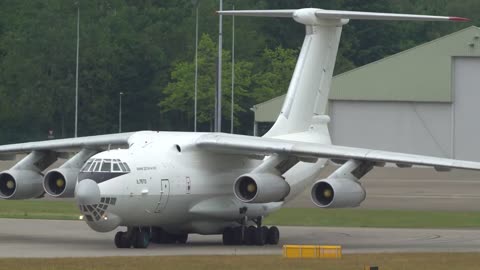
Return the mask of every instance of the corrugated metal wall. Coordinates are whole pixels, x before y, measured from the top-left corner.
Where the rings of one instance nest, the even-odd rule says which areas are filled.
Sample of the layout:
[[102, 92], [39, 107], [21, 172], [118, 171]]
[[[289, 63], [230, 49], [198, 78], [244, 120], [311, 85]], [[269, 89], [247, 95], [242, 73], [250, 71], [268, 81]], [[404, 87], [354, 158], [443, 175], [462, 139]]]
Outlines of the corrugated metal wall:
[[453, 103], [409, 102], [342, 101], [331, 101], [330, 108], [332, 120], [330, 127], [333, 143], [343, 145], [437, 156], [480, 161], [480, 90], [480, 57], [457, 57], [452, 60], [453, 94], [454, 92]]

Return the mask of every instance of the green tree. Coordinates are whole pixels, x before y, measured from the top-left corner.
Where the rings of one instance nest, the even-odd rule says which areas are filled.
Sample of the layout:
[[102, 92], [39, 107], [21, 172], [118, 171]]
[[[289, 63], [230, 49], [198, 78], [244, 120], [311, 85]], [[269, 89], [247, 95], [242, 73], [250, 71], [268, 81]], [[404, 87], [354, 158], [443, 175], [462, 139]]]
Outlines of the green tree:
[[[159, 105], [163, 113], [167, 113], [178, 121], [174, 128], [192, 130], [194, 115], [194, 73], [195, 67], [193, 61], [184, 61], [176, 63], [171, 74], [171, 82], [162, 90], [164, 98], [160, 101]], [[198, 65], [198, 73], [197, 122], [199, 126], [199, 130], [210, 131], [213, 129], [213, 118], [215, 106], [215, 101], [216, 64], [217, 48], [216, 43], [212, 40], [208, 34], [203, 34], [199, 42]], [[238, 61], [235, 65], [235, 93], [236, 99], [234, 110], [237, 113], [245, 112], [244, 101], [249, 99], [250, 93], [247, 91], [251, 83], [251, 73], [252, 64], [244, 61]], [[231, 106], [230, 99], [231, 84], [230, 61], [230, 53], [224, 49], [223, 53], [222, 94], [222, 109], [223, 119], [230, 120], [230, 110]], [[235, 118], [235, 125], [240, 125], [238, 118]]]

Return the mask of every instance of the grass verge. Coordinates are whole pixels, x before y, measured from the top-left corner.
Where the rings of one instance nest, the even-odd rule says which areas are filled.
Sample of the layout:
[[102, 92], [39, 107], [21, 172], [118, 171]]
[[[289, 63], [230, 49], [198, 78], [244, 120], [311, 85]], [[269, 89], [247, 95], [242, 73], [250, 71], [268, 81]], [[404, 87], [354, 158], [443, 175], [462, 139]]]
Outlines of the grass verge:
[[[398, 228], [480, 228], [480, 212], [423, 211], [387, 210], [345, 209], [291, 208], [284, 208], [266, 218], [265, 223], [270, 224], [289, 226], [321, 226], [344, 227], [375, 227]], [[74, 201], [22, 200], [0, 200], [0, 218], [52, 219], [67, 220], [78, 220], [80, 213], [76, 206]]]
[[303, 209], [285, 208], [269, 216], [266, 220], [267, 224], [298, 226], [321, 226], [344, 227], [374, 227], [397, 228], [480, 228], [480, 212], [474, 212], [429, 211], [389, 210], [344, 209], [325, 209], [307, 208]]
[[381, 270], [400, 269], [426, 269], [445, 270], [456, 269], [469, 270], [478, 269], [479, 253], [425, 253], [427, 254], [376, 254], [346, 255], [340, 260], [298, 259], [288, 259], [277, 256], [196, 256], [156, 257], [116, 257], [96, 258], [32, 259], [0, 259], [0, 269], [14, 269], [18, 270], [41, 269], [84, 269], [101, 270], [140, 269], [144, 270], [155, 269], [161, 269], [192, 270], [214, 269], [251, 270], [258, 269], [267, 270], [271, 269], [278, 270], [289, 269], [346, 270], [360, 270], [367, 266], [378, 266]]
[[35, 200], [0, 200], [0, 218], [11, 218], [34, 219], [44, 219], [67, 220], [78, 220], [80, 213], [76, 205], [73, 201], [63, 201]]

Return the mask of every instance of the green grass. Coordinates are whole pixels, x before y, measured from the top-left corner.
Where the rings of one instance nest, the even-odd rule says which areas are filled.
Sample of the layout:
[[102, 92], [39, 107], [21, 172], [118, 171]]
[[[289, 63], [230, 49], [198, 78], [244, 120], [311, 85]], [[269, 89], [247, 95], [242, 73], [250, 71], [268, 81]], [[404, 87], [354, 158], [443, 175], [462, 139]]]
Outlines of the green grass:
[[421, 253], [419, 254], [364, 254], [346, 255], [341, 259], [289, 259], [278, 256], [162, 256], [140, 257], [119, 257], [87, 258], [64, 258], [52, 259], [48, 258], [34, 259], [0, 259], [0, 269], [28, 270], [33, 269], [70, 269], [74, 270], [78, 269], [107, 270], [140, 269], [145, 270], [155, 269], [196, 270], [224, 269], [241, 270], [271, 270], [307, 269], [328, 270], [360, 270], [367, 266], [377, 266], [383, 270], [406, 269], [424, 269], [447, 270], [455, 269], [470, 270], [479, 270], [479, 253]]
[[[298, 209], [292, 208], [284, 208], [266, 218], [265, 223], [278, 225], [303, 226], [359, 227], [413, 228], [480, 228], [480, 212], [424, 211], [390, 210], [343, 209], [329, 209], [307, 208]], [[74, 201], [22, 200], [0, 200], [0, 218], [52, 219], [67, 220], [78, 220], [80, 213]]]
[[307, 208], [303, 209], [285, 208], [269, 216], [266, 220], [267, 224], [302, 226], [321, 226], [344, 227], [374, 227], [397, 228], [480, 228], [480, 212], [462, 212], [440, 211], [429, 211], [387, 210], [344, 209], [323, 209]]
[[78, 220], [80, 213], [74, 201], [58, 201], [36, 200], [0, 200], [0, 218], [11, 218], [34, 219], [46, 219], [69, 220]]

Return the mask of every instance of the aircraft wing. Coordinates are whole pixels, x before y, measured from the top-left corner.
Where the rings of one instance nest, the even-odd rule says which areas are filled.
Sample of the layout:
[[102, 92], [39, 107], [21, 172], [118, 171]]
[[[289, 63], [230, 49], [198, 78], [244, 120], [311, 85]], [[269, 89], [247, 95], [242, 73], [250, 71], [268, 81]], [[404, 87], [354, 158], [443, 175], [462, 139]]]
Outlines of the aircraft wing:
[[437, 170], [442, 171], [452, 169], [459, 169], [480, 170], [480, 162], [476, 162], [426, 156], [384, 151], [314, 143], [282, 140], [278, 139], [216, 133], [218, 134], [206, 134], [202, 136], [197, 140], [196, 144], [199, 148], [215, 152], [219, 152], [231, 154], [257, 155], [270, 155], [275, 154], [292, 156], [296, 156], [302, 158], [324, 158], [334, 160], [360, 160], [369, 161], [377, 163], [392, 163], [396, 164], [400, 167], [408, 167], [414, 165], [426, 166], [433, 167]]
[[20, 153], [26, 153], [37, 150], [38, 151], [56, 151], [61, 152], [78, 151], [84, 148], [99, 148], [111, 146], [113, 147], [122, 146], [128, 146], [128, 139], [134, 133], [120, 133], [118, 134], [113, 134], [92, 136], [73, 138], [60, 139], [43, 141], [22, 143], [5, 145], [0, 146], [0, 157]]

